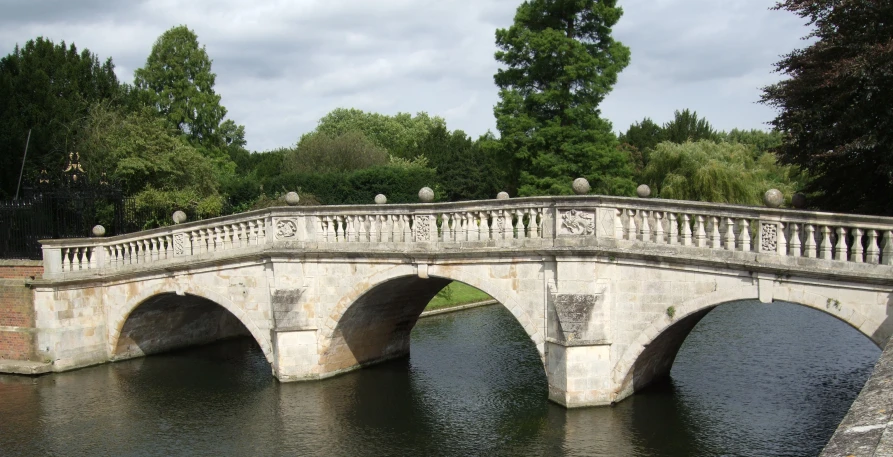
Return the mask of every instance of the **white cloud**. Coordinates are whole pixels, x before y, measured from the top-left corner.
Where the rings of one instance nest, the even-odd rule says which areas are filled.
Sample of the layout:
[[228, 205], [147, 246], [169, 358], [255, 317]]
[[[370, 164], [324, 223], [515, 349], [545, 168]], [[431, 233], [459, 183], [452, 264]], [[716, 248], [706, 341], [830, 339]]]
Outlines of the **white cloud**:
[[[496, 127], [492, 109], [498, 98], [492, 75], [496, 72], [494, 29], [509, 26], [520, 0], [261, 0], [254, 1], [162, 0], [127, 2], [46, 0], [25, 2], [0, 0], [0, 44], [7, 54], [18, 43], [40, 36], [90, 49], [101, 58], [113, 57], [120, 80], [131, 83], [133, 71], [143, 65], [157, 36], [174, 25], [185, 24], [194, 30], [214, 62], [218, 90], [230, 118], [245, 125], [250, 149], [261, 150], [294, 144], [301, 134], [313, 129], [320, 117], [338, 106], [388, 113], [424, 111], [445, 117], [450, 128], [463, 130], [474, 137]], [[618, 131], [648, 115], [658, 122], [668, 121], [675, 109], [692, 108], [719, 128], [760, 128], [775, 115], [770, 108], [757, 104], [760, 87], [780, 79], [771, 69], [778, 56], [804, 44], [799, 38], [807, 33], [800, 19], [788, 13], [768, 10], [775, 0], [622, 0], [625, 13], [613, 35], [632, 49], [632, 61], [600, 109]]]

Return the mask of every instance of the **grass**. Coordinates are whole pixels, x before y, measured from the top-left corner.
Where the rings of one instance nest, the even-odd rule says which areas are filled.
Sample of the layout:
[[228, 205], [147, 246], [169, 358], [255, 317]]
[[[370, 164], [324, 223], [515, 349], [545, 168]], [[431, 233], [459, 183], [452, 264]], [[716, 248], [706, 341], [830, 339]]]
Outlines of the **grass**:
[[478, 302], [493, 299], [489, 295], [473, 287], [460, 282], [452, 282], [439, 292], [429, 303], [425, 309], [427, 311], [452, 307], [470, 303]]

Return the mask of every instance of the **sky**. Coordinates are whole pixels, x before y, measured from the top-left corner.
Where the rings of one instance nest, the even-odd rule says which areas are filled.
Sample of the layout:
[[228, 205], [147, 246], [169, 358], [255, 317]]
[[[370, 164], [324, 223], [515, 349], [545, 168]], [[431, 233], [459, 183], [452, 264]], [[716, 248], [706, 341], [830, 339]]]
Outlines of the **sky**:
[[[493, 76], [499, 67], [495, 59], [495, 29], [509, 27], [521, 0], [184, 0], [0, 0], [0, 56], [13, 52], [14, 47], [39, 36], [89, 49], [101, 59], [112, 57], [120, 81], [132, 83], [134, 70], [143, 66], [156, 39], [171, 27], [184, 24], [194, 31], [213, 61], [212, 68], [217, 75], [215, 89], [228, 111], [227, 118], [245, 126], [248, 149], [259, 151], [294, 145], [303, 133], [312, 131], [321, 117], [339, 106], [386, 114], [425, 112], [445, 118], [449, 129], [461, 129], [474, 138], [489, 131], [496, 132], [493, 107], [499, 99]], [[804, 20], [789, 12], [769, 10], [776, 0], [618, 0], [625, 13], [613, 30], [613, 36], [631, 49], [631, 62], [599, 109], [618, 134], [647, 116], [659, 124], [671, 120], [675, 110], [692, 109], [719, 129], [768, 129], [767, 123], [776, 116], [773, 109], [758, 103], [762, 88], [784, 77], [773, 70], [781, 55], [806, 45]]]

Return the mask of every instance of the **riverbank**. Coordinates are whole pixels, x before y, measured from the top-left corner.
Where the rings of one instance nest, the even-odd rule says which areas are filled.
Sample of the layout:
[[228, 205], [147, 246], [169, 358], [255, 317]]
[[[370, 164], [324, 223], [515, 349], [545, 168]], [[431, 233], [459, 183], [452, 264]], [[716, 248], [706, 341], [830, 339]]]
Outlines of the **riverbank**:
[[422, 318], [465, 310], [478, 307], [494, 305], [499, 303], [497, 300], [491, 299], [478, 302], [456, 305], [425, 311], [419, 316]]

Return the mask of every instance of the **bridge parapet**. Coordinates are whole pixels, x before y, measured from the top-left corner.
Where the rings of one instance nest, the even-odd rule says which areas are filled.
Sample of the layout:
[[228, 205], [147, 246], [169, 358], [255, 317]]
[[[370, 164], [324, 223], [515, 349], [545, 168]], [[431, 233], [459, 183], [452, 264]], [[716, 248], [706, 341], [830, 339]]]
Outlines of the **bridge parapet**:
[[107, 238], [43, 240], [45, 279], [106, 273], [117, 270], [188, 262], [205, 254], [226, 257], [297, 242], [314, 249], [339, 251], [349, 246], [370, 251], [390, 250], [429, 252], [444, 249], [478, 249], [482, 246], [520, 249], [526, 246], [551, 247], [571, 244], [577, 248], [615, 246], [646, 250], [661, 249], [705, 258], [724, 250], [803, 259], [813, 268], [839, 269], [841, 262], [893, 265], [893, 218], [787, 210], [683, 201], [597, 196], [575, 196], [567, 197], [542, 197], [430, 204], [293, 207], [278, 207]]

